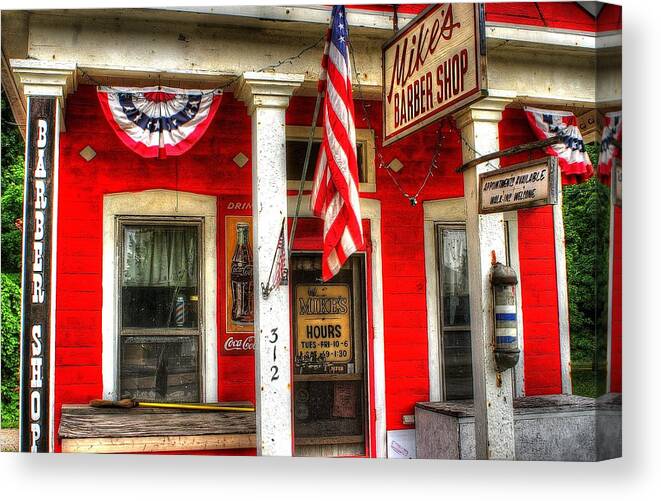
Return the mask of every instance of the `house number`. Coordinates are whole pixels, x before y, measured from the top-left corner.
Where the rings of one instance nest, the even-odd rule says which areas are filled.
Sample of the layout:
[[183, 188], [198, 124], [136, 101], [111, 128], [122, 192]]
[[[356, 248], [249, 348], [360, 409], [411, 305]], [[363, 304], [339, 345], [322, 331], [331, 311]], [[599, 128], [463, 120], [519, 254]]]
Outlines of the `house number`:
[[271, 381], [275, 381], [275, 380], [279, 379], [279, 368], [276, 363], [277, 357], [277, 345], [275, 345], [279, 337], [277, 333], [278, 327], [271, 329], [271, 339], [269, 339], [270, 344], [274, 344], [273, 349], [273, 364], [271, 367], [272, 376], [271, 374]]

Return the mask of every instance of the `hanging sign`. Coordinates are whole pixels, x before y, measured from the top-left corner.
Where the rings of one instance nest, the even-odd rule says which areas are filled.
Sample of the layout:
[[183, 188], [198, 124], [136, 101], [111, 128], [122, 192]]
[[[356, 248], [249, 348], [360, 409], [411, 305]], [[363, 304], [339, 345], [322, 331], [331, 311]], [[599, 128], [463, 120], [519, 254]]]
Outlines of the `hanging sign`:
[[557, 157], [546, 157], [544, 158], [481, 174], [479, 178], [479, 213], [484, 214], [489, 213], [509, 211], [546, 205], [556, 204], [558, 195], [557, 191], [558, 161]]
[[330, 284], [321, 286], [314, 284], [298, 284], [296, 288], [295, 298], [296, 328], [296, 349], [295, 356], [296, 366], [306, 373], [347, 373], [346, 365], [352, 361], [353, 353], [351, 323], [351, 311], [350, 288], [348, 284]]
[[480, 20], [480, 5], [468, 3], [440, 3], [428, 7], [383, 46], [383, 76], [384, 146], [389, 144], [474, 101], [486, 94], [486, 62], [483, 56], [484, 38]]
[[28, 104], [28, 124], [25, 166], [25, 191], [23, 239], [23, 268], [21, 358], [21, 396], [20, 451], [25, 452], [49, 452], [50, 428], [50, 374], [51, 360], [50, 345], [53, 317], [52, 279], [54, 273], [52, 255], [54, 248], [53, 233], [56, 216], [54, 209], [56, 195], [57, 105], [57, 98], [30, 96]]

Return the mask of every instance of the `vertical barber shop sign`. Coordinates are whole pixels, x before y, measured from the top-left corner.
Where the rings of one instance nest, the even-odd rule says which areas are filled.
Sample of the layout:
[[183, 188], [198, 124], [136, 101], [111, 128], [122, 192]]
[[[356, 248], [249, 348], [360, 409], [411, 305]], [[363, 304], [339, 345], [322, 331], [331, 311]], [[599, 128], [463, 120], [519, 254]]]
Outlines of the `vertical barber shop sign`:
[[51, 332], [54, 326], [54, 261], [52, 257], [54, 250], [53, 232], [55, 225], [57, 136], [57, 99], [53, 97], [30, 96], [28, 106], [27, 148], [26, 152], [23, 249], [22, 303], [20, 451], [25, 452], [48, 452], [50, 437]]

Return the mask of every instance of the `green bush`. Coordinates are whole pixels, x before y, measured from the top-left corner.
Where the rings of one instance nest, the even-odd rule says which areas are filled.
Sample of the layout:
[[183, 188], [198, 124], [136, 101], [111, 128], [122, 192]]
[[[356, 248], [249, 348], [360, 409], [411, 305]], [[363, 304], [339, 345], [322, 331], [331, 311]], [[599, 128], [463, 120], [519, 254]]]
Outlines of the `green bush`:
[[2, 191], [1, 202], [1, 247], [2, 273], [20, 273], [21, 267], [21, 256], [22, 236], [16, 225], [16, 220], [22, 218], [23, 204], [24, 162], [24, 143], [19, 130], [14, 124], [10, 108], [3, 91], [1, 115], [2, 119], [1, 144], [1, 187]]
[[20, 276], [16, 274], [1, 273], [1, 358], [2, 362], [1, 377], [1, 428], [13, 428], [18, 427], [19, 389], [19, 365], [20, 351], [19, 347], [21, 290], [20, 289]]
[[0, 411], [2, 428], [18, 427], [19, 389], [19, 369], [20, 303], [21, 299], [20, 284], [22, 235], [16, 224], [17, 219], [22, 217], [24, 172], [24, 143], [19, 130], [16, 125], [3, 90], [1, 114], [2, 121], [1, 136], [1, 259], [2, 266], [1, 291], [1, 374], [0, 378], [1, 390], [1, 404]]
[[[563, 211], [565, 231], [571, 344], [571, 358], [574, 365], [589, 365], [589, 374], [574, 374], [574, 393], [594, 396], [602, 391], [606, 355], [608, 279], [608, 271], [610, 196], [609, 188], [593, 178], [584, 183], [563, 187]], [[597, 145], [589, 144], [585, 146], [595, 167], [597, 164]]]

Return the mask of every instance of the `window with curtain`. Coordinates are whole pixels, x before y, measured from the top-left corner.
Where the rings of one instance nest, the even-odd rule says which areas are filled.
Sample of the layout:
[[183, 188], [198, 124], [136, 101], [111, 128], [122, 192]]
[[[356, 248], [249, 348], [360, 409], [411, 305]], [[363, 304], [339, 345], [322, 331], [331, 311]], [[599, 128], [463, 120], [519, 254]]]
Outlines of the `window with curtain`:
[[201, 300], [200, 293], [200, 222], [190, 221], [164, 224], [156, 221], [121, 221], [120, 291], [121, 316], [120, 335], [120, 397], [149, 401], [194, 402], [200, 399], [200, 336], [199, 321]]
[[473, 398], [470, 324], [470, 299], [469, 294], [467, 244], [465, 227], [457, 225], [437, 225], [438, 260], [439, 264], [441, 339], [444, 396], [445, 400], [468, 399]]

